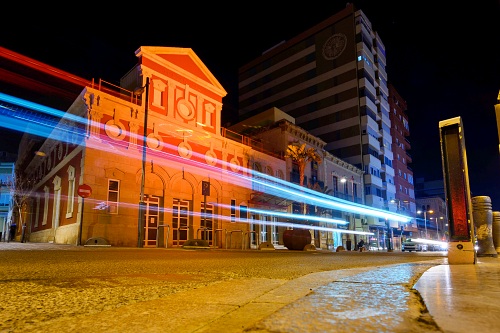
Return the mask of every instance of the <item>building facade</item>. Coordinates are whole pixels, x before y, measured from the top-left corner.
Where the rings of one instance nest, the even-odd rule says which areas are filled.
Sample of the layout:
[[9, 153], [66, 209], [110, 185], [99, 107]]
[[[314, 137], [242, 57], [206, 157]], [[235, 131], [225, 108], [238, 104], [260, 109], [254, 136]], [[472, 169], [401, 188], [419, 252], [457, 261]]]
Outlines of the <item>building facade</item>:
[[393, 85], [389, 83], [389, 98], [392, 142], [393, 154], [393, 167], [395, 171], [394, 181], [396, 189], [395, 198], [389, 198], [389, 206], [391, 211], [397, 211], [403, 214], [406, 214], [412, 217], [412, 221], [406, 225], [402, 226], [401, 231], [407, 231], [406, 235], [411, 236], [411, 233], [417, 231], [416, 216], [415, 188], [413, 172], [410, 166], [412, 159], [409, 150], [411, 150], [411, 145], [408, 138], [410, 133], [408, 116], [406, 112], [407, 108], [407, 103], [400, 95]]
[[[74, 244], [101, 241], [117, 246], [182, 246], [187, 240], [204, 238], [211, 246], [230, 247], [244, 247], [248, 229], [247, 210], [251, 186], [246, 166], [249, 156], [269, 167], [278, 175], [284, 173], [285, 159], [254, 151], [236, 134], [231, 140], [221, 134], [220, 121], [221, 101], [226, 92], [191, 49], [144, 47], [137, 50], [139, 64], [123, 77], [120, 89], [114, 89], [102, 81], [85, 88], [66, 113], [52, 134], [37, 150], [38, 154], [22, 158], [25, 177], [33, 179], [36, 184], [26, 212], [30, 225], [30, 241]], [[91, 195], [83, 197], [78, 194], [81, 185], [89, 186]], [[31, 135], [26, 135], [20, 145], [30, 146]], [[138, 214], [138, 203], [144, 200], [144, 214]], [[145, 88], [142, 93], [133, 94], [137, 87]], [[228, 216], [228, 222], [216, 217]], [[25, 149], [26, 154], [33, 154], [33, 150]]]
[[[301, 228], [313, 230], [319, 247], [329, 247], [333, 232], [339, 232], [338, 242], [348, 238], [343, 234], [365, 235], [363, 218], [354, 214], [397, 220], [402, 216], [359, 204], [362, 195], [363, 171], [330, 155], [324, 157], [324, 167], [310, 165], [307, 170], [310, 184], [332, 182], [334, 172], [350, 181], [344, 191], [345, 199], [325, 195], [314, 188], [298, 187], [285, 178], [295, 177], [293, 164], [284, 157], [284, 145], [300, 139], [319, 150], [326, 142], [302, 130], [289, 125], [280, 138], [281, 146], [269, 146], [259, 137], [252, 138], [220, 126], [220, 114], [225, 90], [190, 48], [141, 47], [135, 52], [139, 63], [123, 77], [119, 88], [99, 79], [85, 87], [46, 139], [41, 140], [36, 130], [26, 132], [21, 141], [17, 163], [20, 175], [26, 184], [31, 184], [30, 195], [21, 203], [20, 216], [29, 230], [29, 241], [87, 245], [106, 244], [115, 246], [164, 247], [182, 246], [193, 241], [203, 240], [208, 246], [224, 248], [255, 248], [264, 243], [270, 246], [283, 244], [283, 230]], [[324, 214], [318, 207], [350, 212], [353, 223]], [[301, 213], [293, 214], [297, 202], [307, 205], [309, 214], [305, 222]], [[350, 226], [342, 230], [335, 225], [344, 223]]]
[[441, 241], [448, 241], [449, 237], [448, 218], [446, 202], [442, 197], [438, 196], [432, 196], [434, 197], [416, 198], [417, 212], [416, 220], [417, 222], [418, 232], [413, 233], [415, 238], [422, 238]]
[[[324, 149], [326, 142], [314, 136], [295, 124], [295, 119], [277, 108], [272, 108], [233, 126], [229, 129], [246, 134], [262, 143], [269, 151], [280, 152], [286, 151], [289, 145], [305, 145], [306, 149], [314, 149], [321, 157], [321, 164], [310, 160], [305, 166], [303, 186], [350, 203], [364, 204], [363, 185], [363, 171], [352, 165], [334, 156]], [[317, 230], [313, 234], [313, 241], [318, 248], [332, 249], [336, 244], [349, 248], [347, 243], [350, 239], [352, 245], [356, 244], [362, 237], [368, 245], [368, 235], [370, 231], [367, 224], [367, 215], [335, 209], [327, 209], [310, 204], [307, 208], [308, 214], [312, 214], [346, 222], [345, 224], [333, 224], [326, 222], [318, 222], [318, 227], [338, 229], [335, 231]], [[292, 159], [287, 159], [285, 176], [286, 180], [293, 184], [299, 184], [299, 171], [298, 163]], [[292, 211], [296, 211], [300, 208], [292, 202]], [[343, 231], [350, 230], [357, 232], [353, 235]]]
[[[346, 8], [296, 37], [279, 44], [262, 55], [239, 69], [239, 115], [242, 120], [275, 106], [294, 117], [297, 125], [326, 142], [325, 150], [364, 171], [364, 200], [367, 205], [382, 209], [389, 209], [389, 200], [395, 197], [396, 189], [394, 181], [394, 174], [390, 115], [389, 96], [387, 81], [385, 47], [379, 35], [373, 30], [370, 22], [363, 12], [355, 9], [350, 3]], [[370, 218], [368, 223], [375, 226], [386, 222], [377, 218]]]

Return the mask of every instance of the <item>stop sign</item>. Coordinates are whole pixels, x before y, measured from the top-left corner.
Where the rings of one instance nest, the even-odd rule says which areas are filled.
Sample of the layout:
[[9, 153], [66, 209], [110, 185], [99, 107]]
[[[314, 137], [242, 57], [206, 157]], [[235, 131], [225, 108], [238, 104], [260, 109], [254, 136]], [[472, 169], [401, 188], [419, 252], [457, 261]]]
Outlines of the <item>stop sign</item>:
[[92, 194], [92, 190], [90, 186], [86, 184], [80, 184], [77, 190], [78, 195], [83, 198], [87, 198], [88, 197]]

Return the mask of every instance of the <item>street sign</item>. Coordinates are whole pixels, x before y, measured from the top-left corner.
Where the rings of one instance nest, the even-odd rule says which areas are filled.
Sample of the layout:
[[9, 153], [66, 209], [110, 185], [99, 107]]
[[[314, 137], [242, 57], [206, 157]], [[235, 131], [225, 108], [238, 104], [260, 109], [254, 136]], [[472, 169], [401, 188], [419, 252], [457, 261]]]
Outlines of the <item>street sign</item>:
[[87, 198], [88, 197], [92, 194], [92, 190], [90, 186], [86, 184], [80, 184], [77, 190], [78, 195], [83, 198]]
[[202, 181], [202, 194], [206, 196], [210, 196], [210, 182], [206, 181]]

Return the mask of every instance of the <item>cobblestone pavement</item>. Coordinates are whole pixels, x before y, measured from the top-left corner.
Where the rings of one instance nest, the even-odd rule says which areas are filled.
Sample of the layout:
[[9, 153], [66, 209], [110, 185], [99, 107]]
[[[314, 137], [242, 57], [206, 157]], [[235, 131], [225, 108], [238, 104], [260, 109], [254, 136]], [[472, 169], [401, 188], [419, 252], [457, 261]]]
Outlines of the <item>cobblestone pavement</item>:
[[66, 245], [0, 242], [0, 284], [2, 292], [2, 302], [0, 306], [0, 332], [72, 332], [79, 330], [118, 332], [393, 332], [441, 332], [428, 313], [419, 295], [412, 287], [421, 275], [430, 268], [446, 262], [446, 256], [440, 252], [417, 253], [298, 251], [281, 250], [269, 251], [158, 249], [117, 248], [113, 247], [81, 247]]

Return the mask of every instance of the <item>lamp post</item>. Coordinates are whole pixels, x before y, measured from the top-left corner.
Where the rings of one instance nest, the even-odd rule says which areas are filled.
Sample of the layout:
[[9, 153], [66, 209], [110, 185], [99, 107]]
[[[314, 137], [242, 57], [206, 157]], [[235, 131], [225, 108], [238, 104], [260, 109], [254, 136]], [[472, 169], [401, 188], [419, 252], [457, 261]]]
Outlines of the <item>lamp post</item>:
[[427, 224], [427, 213], [428, 213], [432, 214], [434, 210], [430, 209], [430, 205], [425, 206], [424, 204], [422, 207], [422, 210], [418, 210], [417, 213], [419, 214], [423, 213], [424, 217], [424, 224], [425, 234], [425, 238], [428, 239]]
[[[390, 202], [394, 204], [397, 204], [397, 213], [400, 214], [402, 210], [401, 209], [401, 200], [397, 199], [391, 199]], [[391, 242], [393, 238], [393, 228], [390, 229], [391, 232], [390, 237], [391, 237], [390, 240], [389, 245], [391, 245]], [[390, 251], [394, 250], [390, 246], [388, 250]], [[405, 201], [407, 200], [403, 201], [404, 204], [408, 202], [409, 201]], [[405, 211], [407, 209], [404, 207], [403, 211]], [[401, 234], [401, 239], [402, 237], [402, 232]]]
[[393, 230], [388, 219], [386, 219], [386, 224], [388, 229], [387, 232], [387, 251], [389, 252], [393, 252], [392, 246]]
[[[442, 217], [439, 218], [437, 217], [434, 218], [435, 219], [436, 227], [436, 234], [437, 240], [440, 240], [440, 220], [441, 220], [444, 218]], [[433, 218], [428, 218], [431, 220]]]
[[439, 216], [439, 222], [437, 218], [436, 217], [437, 227], [437, 234], [438, 240], [441, 240], [441, 238], [439, 234], [439, 227], [441, 223], [441, 229], [444, 235], [444, 227], [442, 225], [442, 220], [444, 220], [443, 216]]
[[146, 81], [145, 86], [139, 88], [133, 93], [137, 95], [145, 93], [144, 103], [144, 125], [143, 129], [142, 152], [142, 170], [141, 177], [140, 198], [139, 202], [138, 223], [138, 236], [137, 247], [142, 249], [144, 234], [143, 221], [145, 213], [144, 190], [145, 186], [146, 160], [147, 130], [148, 116], [149, 92], [149, 77], [146, 77]]
[[[408, 206], [409, 201], [408, 200], [404, 200], [402, 201], [398, 199], [391, 199], [390, 202], [396, 204], [397, 204], [397, 212], [399, 213], [403, 211], [405, 211], [409, 209]], [[400, 204], [403, 203], [403, 206]], [[403, 207], [403, 209], [400, 208]]]

